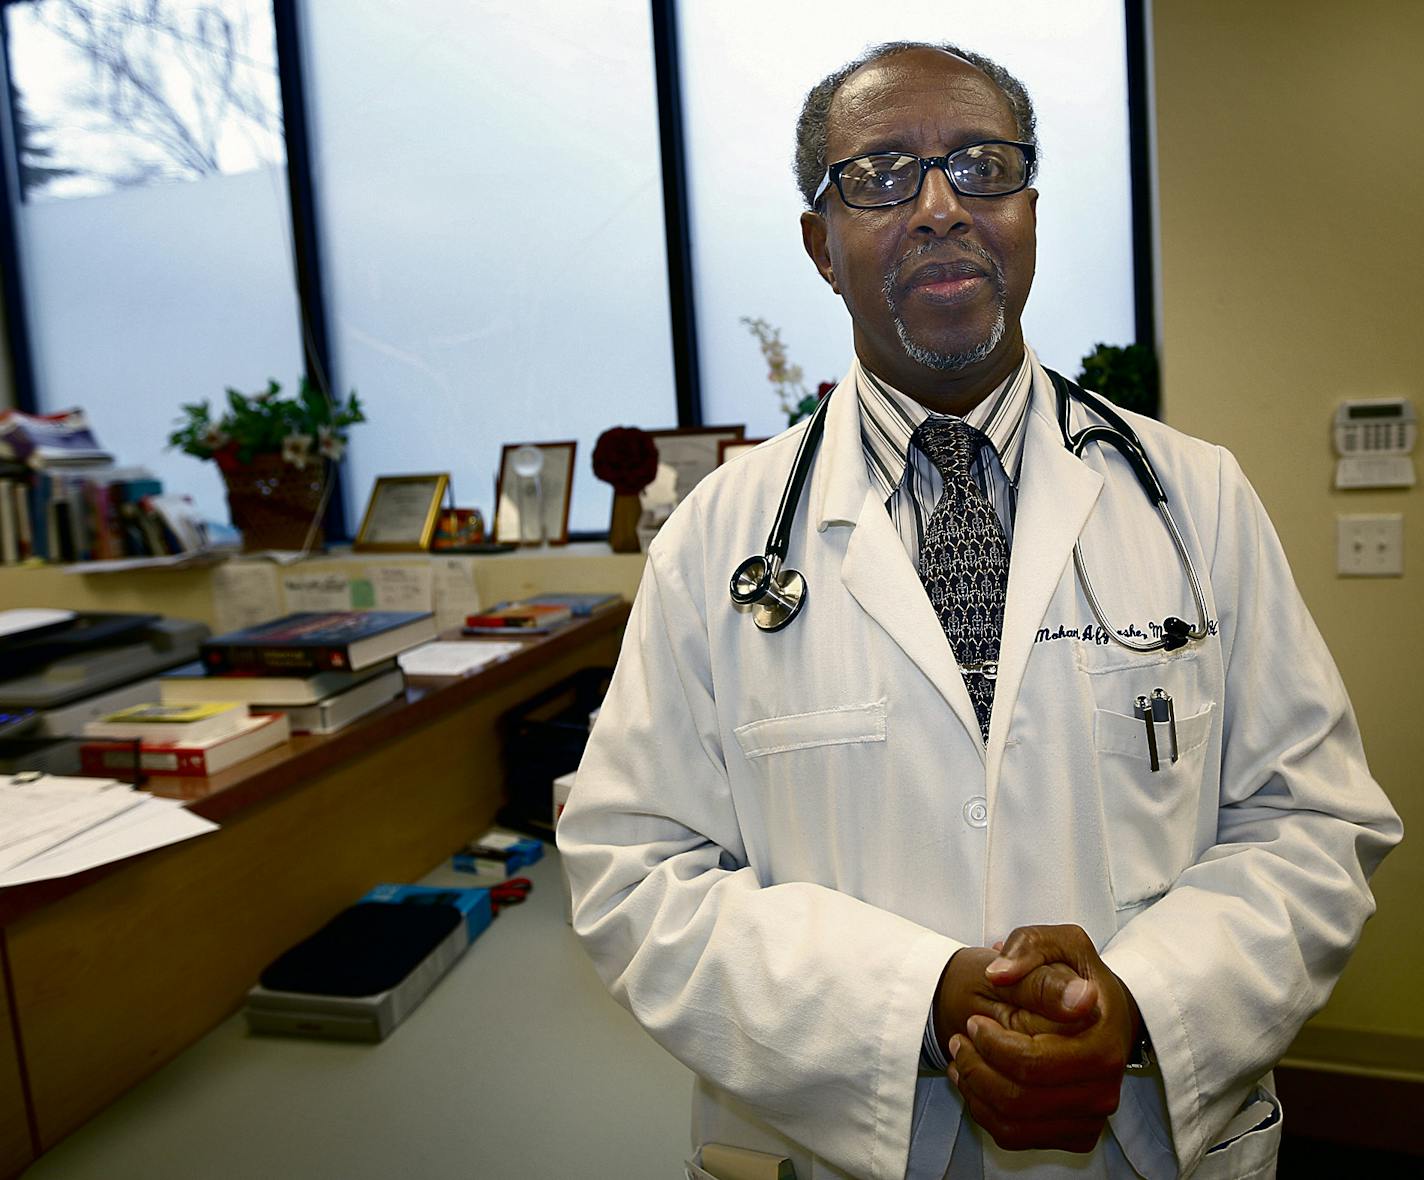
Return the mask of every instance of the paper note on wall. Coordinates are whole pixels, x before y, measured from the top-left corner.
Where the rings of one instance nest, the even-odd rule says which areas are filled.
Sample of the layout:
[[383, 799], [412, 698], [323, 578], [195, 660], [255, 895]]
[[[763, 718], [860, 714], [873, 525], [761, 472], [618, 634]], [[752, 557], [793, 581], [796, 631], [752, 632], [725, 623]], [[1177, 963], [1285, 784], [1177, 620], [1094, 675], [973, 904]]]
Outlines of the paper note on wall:
[[432, 573], [429, 564], [411, 565], [367, 566], [363, 572], [372, 589], [373, 603], [375, 609], [389, 611], [430, 611], [432, 607]]
[[435, 559], [432, 563], [433, 580], [433, 600], [437, 626], [442, 631], [462, 626], [466, 617], [479, 612], [480, 602], [474, 576], [473, 563], [467, 559], [448, 557]]
[[278, 617], [283, 613], [278, 586], [276, 568], [266, 562], [229, 561], [214, 568], [211, 582], [213, 597], [214, 626], [216, 633], [221, 634], [258, 625]]
[[331, 573], [317, 574], [293, 572], [283, 575], [283, 587], [287, 612], [310, 611], [334, 611], [351, 609], [353, 604], [349, 577], [344, 573]]

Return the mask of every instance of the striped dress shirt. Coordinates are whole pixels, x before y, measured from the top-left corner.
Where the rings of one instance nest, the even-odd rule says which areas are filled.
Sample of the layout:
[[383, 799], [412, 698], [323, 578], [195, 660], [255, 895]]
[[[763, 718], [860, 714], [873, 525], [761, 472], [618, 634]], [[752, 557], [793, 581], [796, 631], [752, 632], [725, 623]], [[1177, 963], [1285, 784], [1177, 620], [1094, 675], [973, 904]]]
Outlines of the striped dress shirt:
[[[851, 372], [861, 410], [862, 440], [870, 480], [878, 490], [916, 569], [927, 521], [943, 490], [942, 478], [932, 462], [919, 448], [909, 446], [912, 432], [932, 415], [922, 404], [892, 387], [865, 368], [856, 357]], [[1016, 372], [966, 415], [963, 420], [986, 435], [993, 447], [981, 449], [970, 471], [995, 510], [1011, 550], [1026, 418], [1032, 389], [1033, 356], [1028, 349]]]

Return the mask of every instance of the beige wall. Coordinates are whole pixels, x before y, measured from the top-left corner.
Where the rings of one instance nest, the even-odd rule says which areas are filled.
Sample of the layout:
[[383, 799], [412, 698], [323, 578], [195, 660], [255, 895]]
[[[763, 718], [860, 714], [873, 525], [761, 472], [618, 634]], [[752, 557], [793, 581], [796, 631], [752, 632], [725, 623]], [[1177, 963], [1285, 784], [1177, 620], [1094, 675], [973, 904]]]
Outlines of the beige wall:
[[[1228, 445], [1240, 459], [1276, 522], [1301, 588], [1350, 686], [1373, 769], [1413, 833], [1375, 877], [1379, 911], [1329, 1005], [1308, 1030], [1318, 1042], [1344, 1043], [1343, 1029], [1424, 1037], [1424, 1008], [1417, 1001], [1424, 949], [1419, 897], [1424, 896], [1424, 572], [1424, 508], [1420, 490], [1342, 493], [1332, 490], [1331, 414], [1343, 397], [1406, 395], [1424, 411], [1424, 355], [1419, 345], [1424, 303], [1424, 134], [1418, 117], [1424, 109], [1424, 5], [1415, 0], [1156, 0], [1152, 14], [1160, 227], [1160, 284], [1165, 416], [1172, 425]], [[1336, 514], [1361, 512], [1404, 513], [1406, 576], [1401, 579], [1343, 579], [1334, 574]]]

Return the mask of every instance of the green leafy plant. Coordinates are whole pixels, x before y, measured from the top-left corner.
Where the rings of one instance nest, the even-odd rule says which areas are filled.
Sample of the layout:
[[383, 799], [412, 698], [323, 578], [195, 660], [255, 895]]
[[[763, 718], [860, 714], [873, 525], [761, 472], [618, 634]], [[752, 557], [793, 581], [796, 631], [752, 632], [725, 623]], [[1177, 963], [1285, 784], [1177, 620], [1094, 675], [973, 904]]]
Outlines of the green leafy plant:
[[1081, 359], [1082, 369], [1075, 379], [1078, 384], [1103, 395], [1122, 408], [1155, 417], [1159, 408], [1159, 374], [1156, 355], [1152, 348], [1142, 344], [1119, 346], [1099, 343], [1093, 352]]
[[255, 455], [277, 453], [299, 470], [315, 459], [340, 460], [345, 452], [348, 426], [367, 420], [355, 391], [344, 401], [326, 396], [303, 376], [297, 394], [281, 397], [282, 386], [270, 378], [266, 389], [249, 395], [228, 387], [226, 408], [217, 418], [209, 401], [183, 404], [178, 426], [169, 436], [168, 445], [203, 460], [213, 459], [224, 471], [235, 470], [250, 462]]

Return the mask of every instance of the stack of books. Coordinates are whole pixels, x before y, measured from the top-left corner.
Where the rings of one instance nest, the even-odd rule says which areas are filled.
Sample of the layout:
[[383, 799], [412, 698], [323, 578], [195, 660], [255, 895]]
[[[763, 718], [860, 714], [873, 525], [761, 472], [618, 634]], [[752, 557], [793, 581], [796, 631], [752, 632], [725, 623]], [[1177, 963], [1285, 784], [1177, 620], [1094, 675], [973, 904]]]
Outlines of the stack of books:
[[201, 661], [175, 669], [160, 678], [160, 694], [167, 704], [185, 704], [222, 697], [242, 702], [255, 715], [281, 715], [294, 733], [331, 734], [403, 694], [406, 680], [395, 659], [400, 653], [436, 637], [434, 618], [430, 612], [343, 611], [297, 613], [251, 628], [216, 637], [202, 644]]
[[184, 704], [146, 703], [129, 707], [84, 725], [84, 737], [94, 739], [80, 745], [81, 768], [85, 775], [108, 775], [141, 772], [161, 776], [209, 776], [285, 742], [290, 734], [286, 716], [250, 716], [243, 702], [209, 700]]
[[545, 634], [574, 619], [591, 617], [617, 606], [622, 600], [618, 594], [586, 593], [549, 593], [509, 602], [502, 602], [490, 609], [466, 618], [463, 633], [467, 635], [508, 634]]

